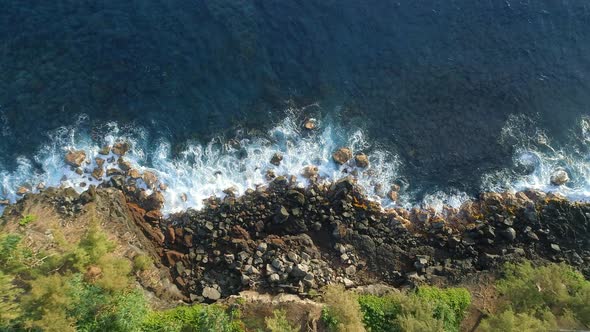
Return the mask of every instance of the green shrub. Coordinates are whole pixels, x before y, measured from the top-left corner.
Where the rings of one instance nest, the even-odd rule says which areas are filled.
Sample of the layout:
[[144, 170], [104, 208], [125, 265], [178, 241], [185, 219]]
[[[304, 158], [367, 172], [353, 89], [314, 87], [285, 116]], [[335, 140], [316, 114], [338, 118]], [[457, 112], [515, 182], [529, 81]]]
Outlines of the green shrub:
[[299, 329], [290, 325], [289, 321], [287, 319], [285, 310], [273, 310], [273, 317], [266, 317], [265, 322], [267, 329], [272, 332], [295, 332], [299, 331]]
[[19, 220], [18, 224], [23, 227], [37, 220], [36, 216], [32, 215], [27, 215], [25, 216]]
[[242, 324], [239, 320], [239, 313], [235, 311], [226, 309], [217, 305], [211, 305], [207, 306], [201, 305], [194, 305], [190, 306], [179, 306], [175, 308], [163, 311], [153, 311], [147, 314], [143, 323], [143, 329], [147, 331], [172, 332], [203, 332], [208, 331], [231, 332], [240, 332], [244, 330]]
[[17, 302], [18, 298], [22, 292], [22, 290], [14, 285], [14, 281], [12, 277], [8, 275], [6, 275], [0, 271], [0, 331], [3, 328], [7, 328], [11, 325], [11, 321], [19, 317], [21, 313], [19, 303]]
[[352, 292], [347, 292], [342, 285], [334, 285], [326, 287], [323, 297], [326, 307], [322, 314], [322, 318], [331, 330], [338, 331], [365, 331], [362, 320], [361, 310], [357, 295]]
[[493, 332], [497, 331], [508, 332], [537, 332], [548, 331], [554, 328], [553, 324], [549, 321], [545, 321], [525, 313], [515, 313], [510, 309], [509, 309], [497, 315], [483, 320], [479, 326], [478, 331], [485, 332]]
[[425, 302], [433, 303], [434, 307], [434, 317], [444, 321], [445, 330], [450, 332], [459, 331], [461, 323], [468, 308], [471, 302], [471, 297], [469, 292], [463, 288], [441, 288], [426, 286], [417, 288], [416, 296]]
[[142, 271], [146, 270], [153, 264], [152, 260], [149, 256], [144, 254], [140, 254], [140, 255], [135, 256], [133, 260], [134, 268], [137, 271]]
[[395, 321], [402, 312], [402, 294], [393, 294], [380, 297], [372, 295], [361, 295], [359, 298], [359, 302], [363, 316], [363, 322], [367, 328], [372, 332], [379, 332], [394, 331], [398, 330]]
[[402, 301], [402, 311], [400, 315], [394, 323], [395, 329], [392, 331], [417, 332], [421, 332], [425, 331], [434, 332], [441, 332], [445, 331], [445, 323], [443, 320], [436, 317], [435, 306], [433, 303], [426, 301], [415, 296], [408, 296], [406, 297], [401, 297]]
[[584, 279], [583, 275], [566, 264], [549, 264], [545, 266], [533, 267], [530, 262], [519, 264], [506, 264], [504, 268], [504, 277], [498, 282], [497, 287], [506, 302], [506, 310], [513, 310], [516, 315], [521, 314], [529, 315], [538, 319], [556, 321], [563, 325], [590, 328], [590, 282]]

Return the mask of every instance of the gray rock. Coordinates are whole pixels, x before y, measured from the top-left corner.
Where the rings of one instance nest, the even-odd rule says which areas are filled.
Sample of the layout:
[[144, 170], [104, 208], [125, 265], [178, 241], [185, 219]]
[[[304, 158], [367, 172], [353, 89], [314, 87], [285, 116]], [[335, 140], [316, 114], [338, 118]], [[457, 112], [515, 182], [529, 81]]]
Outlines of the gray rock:
[[550, 180], [551, 184], [556, 186], [560, 186], [566, 184], [570, 179], [568, 174], [565, 170], [561, 169], [557, 170], [551, 175]]
[[345, 270], [345, 272], [348, 276], [352, 276], [356, 274], [356, 266], [352, 265], [348, 266]]
[[267, 243], [263, 242], [259, 244], [257, 248], [258, 251], [263, 253], [266, 252], [267, 248]]
[[202, 296], [205, 298], [214, 301], [219, 300], [221, 297], [220, 291], [215, 288], [211, 287], [206, 287], [203, 289]]
[[274, 273], [269, 276], [269, 282], [274, 283], [276, 283], [280, 281], [280, 276], [276, 273]]
[[516, 232], [514, 228], [510, 227], [508, 227], [508, 228], [502, 231], [501, 234], [506, 240], [511, 242], [515, 240], [516, 238]]

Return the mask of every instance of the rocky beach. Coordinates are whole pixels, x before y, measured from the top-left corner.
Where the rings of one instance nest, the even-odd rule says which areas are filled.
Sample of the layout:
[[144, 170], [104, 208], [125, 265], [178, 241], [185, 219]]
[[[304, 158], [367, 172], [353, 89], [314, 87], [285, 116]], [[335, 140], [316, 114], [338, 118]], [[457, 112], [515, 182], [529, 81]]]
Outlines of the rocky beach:
[[[356, 184], [355, 173], [332, 182], [322, 181], [312, 167], [302, 168], [301, 173], [311, 181], [303, 187], [296, 176], [277, 176], [269, 172], [268, 183], [238, 195], [229, 187], [223, 197], [210, 197], [199, 210], [192, 209], [167, 215], [161, 212], [167, 187], [153, 172], [134, 169], [124, 159], [131, 146], [127, 141], [100, 149], [100, 156], [91, 163], [85, 151], [68, 151], [63, 159], [75, 173], [83, 174], [89, 181], [88, 187], [80, 193], [70, 188], [47, 188], [37, 185], [33, 194], [24, 186], [20, 201], [6, 206], [1, 222], [3, 229], [15, 229], [23, 217], [32, 214], [50, 216], [43, 227], [55, 222], [61, 227], [70, 228], [91, 211], [103, 227], [122, 240], [133, 234], [133, 241], [122, 244], [130, 260], [140, 252], [150, 255], [159, 269], [156, 275], [138, 277], [142, 286], [164, 299], [211, 303], [248, 291], [269, 295], [292, 294], [313, 300], [326, 285], [339, 284], [352, 288], [379, 285], [396, 288], [412, 288], [423, 284], [455, 286], [470, 282], [480, 274], [496, 274], [503, 263], [529, 260], [540, 264], [544, 262], [563, 262], [578, 269], [588, 278], [590, 274], [590, 204], [571, 201], [559, 195], [533, 190], [518, 192], [484, 193], [457, 208], [446, 206], [439, 210], [426, 206], [422, 208], [383, 208], [380, 203], [368, 198]], [[334, 162], [341, 164], [355, 164], [359, 172], [367, 165], [367, 155], [353, 155], [346, 147], [333, 152]], [[40, 243], [50, 242], [51, 231], [35, 235]], [[281, 163], [280, 158], [275, 154], [271, 163]], [[388, 196], [396, 197], [395, 185]], [[90, 184], [93, 180], [102, 180], [99, 184]]]

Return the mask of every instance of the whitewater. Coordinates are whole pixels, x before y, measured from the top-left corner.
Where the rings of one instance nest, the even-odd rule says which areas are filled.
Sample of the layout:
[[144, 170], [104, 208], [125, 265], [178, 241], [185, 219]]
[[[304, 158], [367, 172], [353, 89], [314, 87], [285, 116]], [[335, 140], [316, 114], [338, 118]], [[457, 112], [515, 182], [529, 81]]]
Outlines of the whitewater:
[[[89, 118], [83, 114], [70, 126], [65, 126], [48, 133], [48, 142], [31, 158], [17, 157], [15, 169], [8, 170], [0, 164], [0, 199], [13, 203], [19, 199], [18, 188], [26, 186], [34, 193], [45, 187], [71, 187], [81, 192], [110, 178], [105, 176], [98, 180], [89, 175], [97, 165], [96, 157], [114, 161], [118, 157], [112, 154], [105, 156], [99, 154], [100, 148], [124, 141], [131, 143], [132, 148], [124, 157], [137, 171], [152, 171], [167, 188], [163, 192], [166, 201], [162, 211], [165, 215], [185, 210], [202, 208], [205, 200], [213, 196], [224, 198], [226, 189], [230, 189], [238, 195], [269, 183], [268, 171], [277, 176], [294, 176], [301, 187], [307, 186], [309, 181], [302, 173], [307, 166], [317, 166], [320, 180], [327, 183], [351, 175], [370, 199], [380, 202], [382, 207], [431, 207], [440, 212], [444, 206], [458, 207], [473, 197], [469, 194], [452, 188], [427, 190], [427, 194], [419, 199], [416, 194], [419, 188], [413, 188], [403, 173], [403, 162], [394, 150], [385, 150], [368, 141], [363, 130], [356, 128], [344, 128], [328, 118], [312, 120], [316, 128], [309, 130], [304, 127], [301, 118], [292, 113], [265, 133], [252, 135], [238, 130], [232, 138], [218, 137], [205, 144], [187, 141], [179, 152], [174, 153], [170, 141], [163, 137], [155, 137], [144, 128], [131, 126], [122, 127], [115, 123], [106, 123], [99, 132], [89, 132], [81, 129]], [[481, 191], [517, 191], [533, 189], [560, 194], [572, 200], [590, 201], [590, 120], [582, 117], [577, 128], [572, 128], [570, 143], [562, 147], [554, 147], [551, 140], [536, 124], [535, 119], [515, 114], [509, 118], [499, 138], [501, 143], [514, 146], [513, 166], [482, 175]], [[370, 166], [364, 169], [355, 166], [354, 161], [339, 166], [332, 159], [333, 152], [341, 147], [349, 147], [354, 154], [364, 152], [369, 156]], [[79, 174], [64, 162], [65, 153], [72, 150], [86, 151], [88, 163], [83, 174]], [[566, 170], [571, 180], [563, 186], [550, 185], [550, 177], [558, 169]], [[400, 187], [398, 197], [394, 202], [387, 193], [392, 186]], [[284, 157], [278, 166], [269, 161], [277, 152]], [[115, 161], [102, 167], [118, 168]], [[140, 180], [140, 185], [150, 194], [150, 189]]]

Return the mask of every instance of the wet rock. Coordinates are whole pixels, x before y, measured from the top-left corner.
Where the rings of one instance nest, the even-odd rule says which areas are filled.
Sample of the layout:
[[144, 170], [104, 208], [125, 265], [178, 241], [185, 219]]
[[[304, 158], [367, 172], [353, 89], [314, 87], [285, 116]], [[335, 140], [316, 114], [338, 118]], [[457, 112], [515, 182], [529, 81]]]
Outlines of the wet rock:
[[108, 168], [110, 169], [107, 169], [106, 175], [110, 177], [116, 175], [124, 175], [124, 171], [123, 173], [121, 170], [113, 168]]
[[122, 158], [119, 158], [117, 162], [119, 167], [123, 172], [127, 172], [128, 171], [132, 168], [131, 163], [127, 161]]
[[167, 190], [168, 187], [169, 186], [163, 183], [161, 183], [159, 184], [159, 188], [162, 192], [163, 191]]
[[40, 182], [36, 187], [38, 190], [42, 190], [46, 188], [46, 186], [44, 182]]
[[283, 159], [283, 155], [277, 152], [271, 158], [270, 163], [278, 167]]
[[84, 151], [80, 150], [74, 150], [66, 153], [65, 158], [65, 163], [73, 167], [78, 167], [82, 166], [86, 159], [86, 154]]
[[118, 155], [121, 156], [125, 155], [131, 148], [131, 146], [129, 142], [125, 141], [123, 142], [121, 142], [115, 143], [113, 147], [112, 146], [112, 151], [113, 153]]
[[146, 210], [160, 210], [163, 206], [164, 202], [164, 198], [161, 192], [157, 191], [147, 197], [144, 202], [144, 207], [145, 205]]
[[560, 186], [566, 184], [570, 179], [568, 174], [565, 170], [561, 169], [557, 170], [551, 175], [550, 180], [551, 184], [556, 186]]
[[369, 160], [367, 155], [363, 153], [360, 153], [355, 156], [355, 162], [357, 166], [361, 168], [365, 168], [369, 166]]
[[101, 158], [95, 158], [95, 161], [97, 165], [97, 167], [102, 168], [105, 163], [105, 160]]
[[309, 166], [305, 166], [302, 172], [302, 174], [305, 178], [310, 179], [317, 177], [319, 170], [317, 166], [313, 165], [307, 165]]
[[26, 186], [21, 186], [17, 189], [16, 193], [17, 195], [22, 196], [30, 192], [30, 189]]
[[109, 155], [111, 151], [111, 147], [109, 146], [105, 146], [103, 147], [97, 152], [101, 155]]
[[399, 195], [397, 191], [395, 191], [391, 190], [388, 194], [388, 198], [395, 202], [397, 202], [399, 198]]
[[157, 182], [158, 180], [157, 176], [152, 172], [150, 171], [144, 171], [143, 175], [143, 179], [146, 184], [149, 188], [153, 188]]
[[6, 206], [10, 204], [10, 201], [7, 199], [3, 200], [0, 200], [0, 206]]
[[352, 157], [352, 153], [350, 149], [346, 148], [341, 148], [339, 149], [333, 153], [332, 157], [335, 162], [340, 165], [347, 163]]
[[551, 250], [554, 252], [560, 252], [561, 250], [560, 246], [556, 244], [552, 243], [550, 246]]
[[313, 118], [310, 118], [306, 120], [304, 124], [304, 128], [308, 130], [312, 130], [316, 128], [317, 126], [317, 120]]
[[104, 169], [102, 168], [98, 168], [97, 166], [92, 172], [92, 177], [96, 179], [97, 180], [101, 180], [103, 175], [104, 175]]
[[130, 169], [127, 173], [128, 176], [133, 179], [137, 179], [141, 178], [142, 175], [141, 174], [137, 169]]
[[210, 287], [205, 287], [203, 290], [202, 295], [204, 298], [212, 301], [216, 301], [220, 299], [221, 297], [221, 293], [216, 288]]

